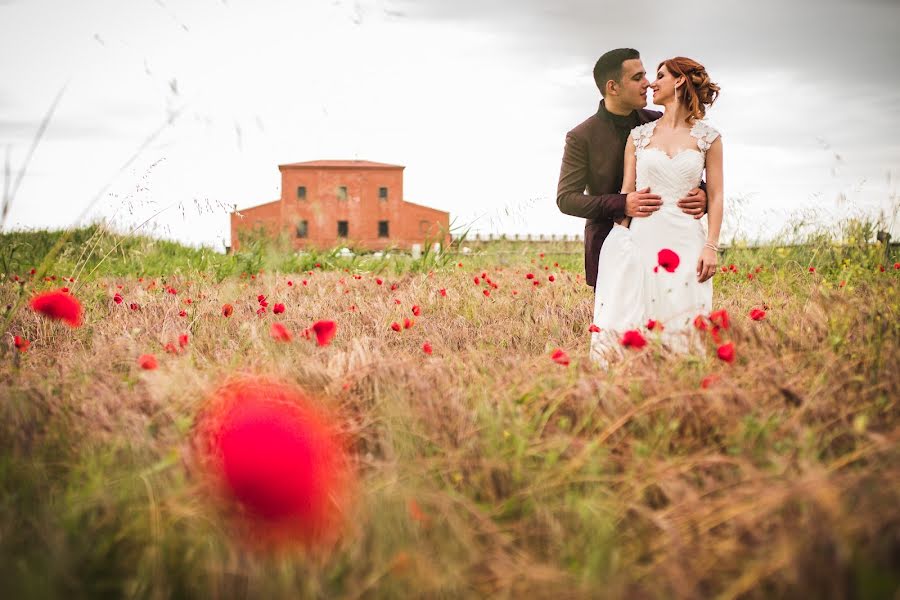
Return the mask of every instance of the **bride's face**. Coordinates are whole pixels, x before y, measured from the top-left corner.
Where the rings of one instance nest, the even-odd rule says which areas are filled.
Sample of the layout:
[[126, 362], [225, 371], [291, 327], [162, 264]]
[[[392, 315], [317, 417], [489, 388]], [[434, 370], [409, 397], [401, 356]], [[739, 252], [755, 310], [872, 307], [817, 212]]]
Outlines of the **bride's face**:
[[663, 64], [657, 72], [656, 78], [650, 87], [653, 91], [652, 100], [654, 104], [661, 105], [665, 104], [670, 101], [675, 97], [676, 85], [683, 85], [683, 77], [675, 78]]

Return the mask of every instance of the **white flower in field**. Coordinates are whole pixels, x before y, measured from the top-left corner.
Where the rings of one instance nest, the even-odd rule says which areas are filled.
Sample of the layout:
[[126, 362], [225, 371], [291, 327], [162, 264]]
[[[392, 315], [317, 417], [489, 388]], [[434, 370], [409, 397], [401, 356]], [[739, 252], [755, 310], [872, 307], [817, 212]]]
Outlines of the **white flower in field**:
[[467, 255], [471, 253], [471, 249], [468, 247], [463, 247], [462, 249], [462, 253]]

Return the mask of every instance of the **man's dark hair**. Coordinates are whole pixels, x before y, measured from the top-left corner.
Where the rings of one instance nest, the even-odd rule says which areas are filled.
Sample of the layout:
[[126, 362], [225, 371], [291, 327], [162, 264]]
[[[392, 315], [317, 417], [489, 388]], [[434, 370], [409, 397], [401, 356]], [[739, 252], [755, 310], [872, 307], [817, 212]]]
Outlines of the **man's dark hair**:
[[593, 70], [594, 81], [604, 97], [605, 95], [606, 81], [613, 80], [621, 84], [623, 62], [627, 60], [640, 58], [640, 54], [637, 50], [629, 48], [619, 48], [607, 52], [600, 57], [596, 63]]

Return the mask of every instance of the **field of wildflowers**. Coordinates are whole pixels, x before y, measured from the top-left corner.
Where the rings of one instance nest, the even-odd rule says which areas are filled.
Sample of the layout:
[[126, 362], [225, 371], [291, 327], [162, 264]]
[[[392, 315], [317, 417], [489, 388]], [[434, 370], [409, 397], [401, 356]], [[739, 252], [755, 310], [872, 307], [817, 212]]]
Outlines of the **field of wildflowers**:
[[[0, 307], [5, 307], [0, 363], [0, 576], [7, 597], [395, 598], [399, 597], [782, 598], [888, 598], [900, 590], [900, 262], [859, 227], [837, 242], [824, 234], [803, 246], [729, 249], [714, 280], [714, 313], [696, 320], [708, 344], [705, 356], [671, 356], [659, 345], [653, 323], [629, 336], [626, 358], [602, 371], [587, 358], [593, 304], [576, 244], [496, 244], [468, 255], [348, 257], [330, 251], [295, 256], [258, 244], [233, 257], [140, 237], [116, 237], [95, 226], [75, 231], [53, 260], [43, 261], [59, 239], [58, 232], [0, 234]], [[283, 500], [236, 489], [237, 504], [224, 502], [205, 475], [209, 407], [237, 384], [284, 396], [280, 404], [327, 413], [338, 458]], [[268, 469], [291, 468], [293, 447], [256, 432], [248, 445], [270, 444], [278, 460], [257, 453], [252, 464], [227, 471], [230, 483]], [[321, 493], [330, 505], [302, 505], [329, 534], [296, 536], [276, 518], [310, 493]], [[262, 507], [264, 518], [248, 518], [248, 508]]]

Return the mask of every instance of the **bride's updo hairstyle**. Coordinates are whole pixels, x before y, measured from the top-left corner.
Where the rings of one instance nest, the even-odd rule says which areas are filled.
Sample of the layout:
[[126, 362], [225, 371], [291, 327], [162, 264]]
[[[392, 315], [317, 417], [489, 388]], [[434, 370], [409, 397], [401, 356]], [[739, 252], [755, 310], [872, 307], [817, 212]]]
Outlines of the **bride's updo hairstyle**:
[[686, 120], [689, 124], [693, 121], [704, 118], [707, 108], [712, 105], [717, 98], [720, 90], [719, 86], [711, 81], [705, 67], [694, 60], [684, 57], [674, 57], [660, 63], [657, 69], [665, 65], [668, 71], [676, 78], [684, 76], [686, 80], [677, 92], [679, 102], [688, 108], [689, 114]]

